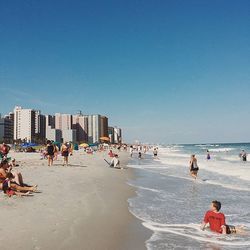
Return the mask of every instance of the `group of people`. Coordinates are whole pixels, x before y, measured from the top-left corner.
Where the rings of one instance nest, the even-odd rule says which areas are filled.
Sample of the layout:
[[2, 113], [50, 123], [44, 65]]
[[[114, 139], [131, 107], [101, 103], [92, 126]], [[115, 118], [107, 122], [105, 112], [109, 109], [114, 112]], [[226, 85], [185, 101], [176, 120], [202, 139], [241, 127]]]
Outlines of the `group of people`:
[[[47, 142], [46, 148], [43, 153], [46, 158], [47, 156], [48, 162], [48, 166], [52, 166], [54, 161], [55, 160], [56, 160], [59, 153], [59, 149], [57, 145], [53, 144], [53, 142], [49, 140]], [[69, 163], [68, 160], [69, 155], [72, 155], [72, 149], [69, 143], [64, 143], [61, 147], [61, 151], [60, 149], [61, 154], [63, 157], [63, 167], [66, 163], [67, 167]]]
[[[221, 207], [221, 203], [220, 202], [215, 200], [216, 201], [212, 201], [209, 212], [208, 210], [205, 215], [202, 223], [201, 228], [203, 230], [209, 225], [211, 231], [223, 234], [241, 233], [245, 232], [244, 231], [242, 227], [237, 227], [229, 225], [226, 224], [225, 220], [225, 216], [224, 214], [220, 212]], [[190, 166], [190, 175], [196, 180], [199, 169], [197, 162], [197, 159], [195, 155], [191, 155]]]
[[11, 158], [7, 156], [10, 150], [10, 146], [4, 143], [0, 145], [0, 190], [2, 191], [10, 197], [11, 196], [16, 195], [21, 196], [25, 196], [29, 195], [37, 190], [37, 185], [33, 186], [24, 183], [23, 177], [21, 173], [17, 171], [16, 170], [15, 172], [13, 168], [17, 166], [15, 159], [11, 160]]

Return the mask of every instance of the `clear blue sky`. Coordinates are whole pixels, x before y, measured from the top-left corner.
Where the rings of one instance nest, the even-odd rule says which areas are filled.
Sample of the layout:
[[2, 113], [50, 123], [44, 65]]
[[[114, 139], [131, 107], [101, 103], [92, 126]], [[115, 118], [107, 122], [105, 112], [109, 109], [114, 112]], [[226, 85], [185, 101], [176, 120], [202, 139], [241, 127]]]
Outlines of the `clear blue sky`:
[[34, 1], [30, 0], [13, 0], [0, 2], [0, 113], [7, 113], [17, 104], [25, 107], [41, 109], [44, 113], [67, 112], [74, 113], [80, 109], [85, 113], [99, 113], [109, 115], [111, 124], [121, 126], [124, 130], [125, 139], [131, 141], [135, 139], [152, 142], [178, 143], [215, 142], [229, 142], [250, 141], [250, 0], [195, 0], [164, 0], [160, 1], [138, 0], [115, 1], [53, 0]]

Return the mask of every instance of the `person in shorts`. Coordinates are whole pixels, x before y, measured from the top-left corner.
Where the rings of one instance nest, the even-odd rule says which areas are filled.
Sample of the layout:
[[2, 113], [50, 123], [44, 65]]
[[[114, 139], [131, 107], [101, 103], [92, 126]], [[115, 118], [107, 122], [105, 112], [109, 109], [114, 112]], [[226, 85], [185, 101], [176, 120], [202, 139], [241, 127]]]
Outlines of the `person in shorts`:
[[191, 155], [190, 166], [190, 174], [195, 180], [197, 177], [197, 176], [199, 169], [197, 162], [197, 157], [196, 159], [195, 155]]

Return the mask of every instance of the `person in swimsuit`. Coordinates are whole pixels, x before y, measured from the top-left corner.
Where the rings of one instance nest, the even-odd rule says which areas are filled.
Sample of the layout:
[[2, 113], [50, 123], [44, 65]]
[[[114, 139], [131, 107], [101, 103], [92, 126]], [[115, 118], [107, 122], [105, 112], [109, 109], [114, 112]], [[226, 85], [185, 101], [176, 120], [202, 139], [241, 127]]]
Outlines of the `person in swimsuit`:
[[139, 150], [138, 157], [140, 159], [142, 159], [142, 154]]
[[[9, 165], [7, 160], [5, 160], [0, 163], [0, 189], [3, 190], [6, 186], [6, 180], [9, 173], [11, 173], [11, 169], [9, 169]], [[15, 178], [15, 175], [11, 174], [14, 176], [14, 179], [13, 177], [11, 182], [10, 180], [10, 188], [16, 191], [36, 191], [37, 187], [37, 185], [33, 186], [29, 186], [25, 185], [22, 186], [16, 183]]]
[[207, 150], [207, 160], [210, 160], [211, 158], [209, 150]]
[[9, 172], [9, 174], [8, 172], [6, 178], [3, 182], [2, 185], [2, 189], [6, 195], [8, 195], [10, 197], [14, 195], [21, 196], [28, 196], [30, 195], [30, 191], [24, 192], [16, 191], [12, 188], [11, 187], [11, 181], [15, 178], [13, 174]]
[[204, 219], [202, 223], [201, 228], [203, 230], [205, 230], [206, 227], [209, 223], [210, 229], [211, 231], [222, 234], [244, 233], [244, 231], [243, 227], [238, 227], [230, 225], [227, 225], [225, 221], [225, 216], [223, 213], [219, 212], [221, 208], [221, 203], [218, 201], [216, 200], [211, 202], [210, 210], [205, 213]]
[[158, 154], [158, 152], [156, 148], [154, 148], [153, 153], [154, 157], [156, 158]]
[[246, 154], [245, 150], [242, 150], [241, 154], [240, 155], [241, 158], [243, 162], [246, 162], [247, 160], [247, 152]]
[[199, 169], [197, 162], [197, 160], [195, 156], [196, 155], [192, 155], [191, 157], [190, 164], [190, 174], [195, 180], [197, 177], [197, 176]]
[[70, 150], [69, 145], [68, 143], [64, 143], [61, 148], [61, 154], [63, 157], [63, 166], [66, 164], [68, 167], [68, 160], [69, 152]]
[[47, 151], [48, 162], [48, 166], [52, 166], [53, 164], [54, 155], [55, 151], [55, 147], [54, 146], [50, 140], [48, 140], [47, 143], [46, 151]]
[[134, 150], [132, 145], [131, 145], [129, 150], [130, 154], [130, 158], [131, 157], [133, 156], [133, 152]]

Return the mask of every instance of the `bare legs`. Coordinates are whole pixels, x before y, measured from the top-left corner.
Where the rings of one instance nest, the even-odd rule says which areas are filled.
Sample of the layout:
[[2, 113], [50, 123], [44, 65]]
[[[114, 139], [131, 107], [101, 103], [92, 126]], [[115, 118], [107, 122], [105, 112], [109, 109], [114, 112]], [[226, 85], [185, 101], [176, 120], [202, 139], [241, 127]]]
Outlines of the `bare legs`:
[[19, 185], [22, 186], [24, 186], [23, 178], [21, 174], [22, 173], [17, 172], [15, 172], [13, 173], [14, 177], [13, 181]]
[[33, 192], [37, 190], [37, 186], [27, 187], [23, 187], [13, 183], [10, 183], [10, 187], [15, 190], [18, 191], [27, 191], [25, 192], [30, 191], [32, 191]]
[[65, 163], [68, 167], [68, 156], [64, 156], [63, 165], [64, 167]]
[[53, 164], [53, 156], [52, 155], [48, 155], [48, 166], [52, 166]]

